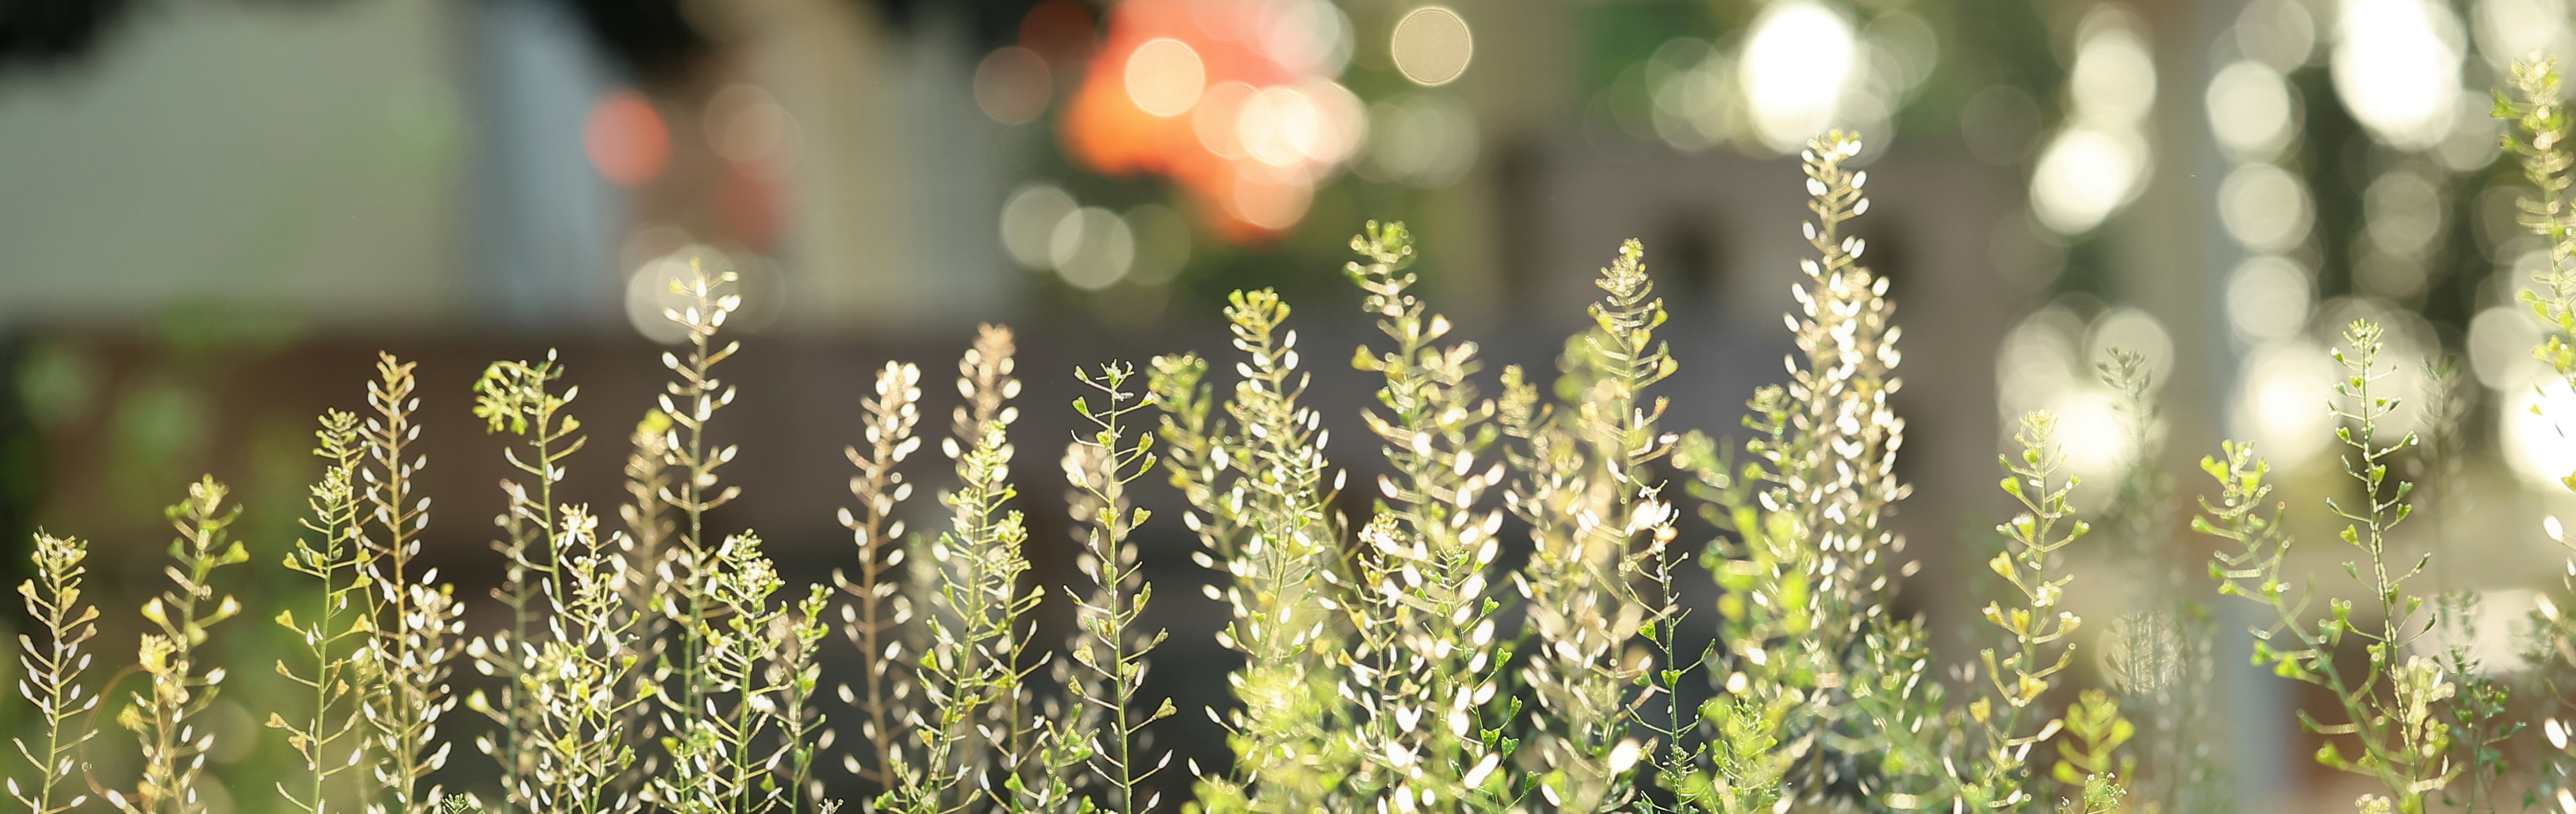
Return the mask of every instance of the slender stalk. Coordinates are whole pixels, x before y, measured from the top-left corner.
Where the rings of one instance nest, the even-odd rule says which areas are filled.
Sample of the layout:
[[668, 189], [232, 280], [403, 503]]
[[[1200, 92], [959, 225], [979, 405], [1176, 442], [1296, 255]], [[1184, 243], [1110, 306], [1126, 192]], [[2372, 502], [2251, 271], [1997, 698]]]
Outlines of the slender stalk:
[[355, 474], [366, 452], [359, 440], [358, 417], [335, 409], [322, 415], [315, 455], [327, 461], [323, 479], [311, 487], [307, 506], [314, 516], [301, 522], [324, 540], [318, 547], [300, 539], [284, 563], [288, 569], [318, 579], [321, 590], [308, 624], [300, 624], [290, 609], [276, 620], [302, 640], [309, 662], [301, 675], [282, 660], [277, 663], [277, 673], [312, 692], [311, 714], [296, 724], [273, 712], [267, 724], [287, 732], [289, 744], [304, 762], [309, 787], [299, 794], [282, 780], [274, 783], [279, 793], [300, 811], [322, 814], [329, 809], [326, 785], [333, 775], [366, 766], [368, 776], [377, 771], [377, 758], [362, 736], [344, 761], [339, 759], [337, 745], [360, 732], [364, 701], [343, 706], [370, 679], [362, 673], [371, 666], [343, 644], [353, 639], [371, 642], [375, 635], [371, 622], [351, 600], [364, 592], [367, 550], [361, 542], [364, 500], [355, 487]]
[[[614, 538], [625, 567], [616, 588], [632, 618], [630, 634], [626, 638], [629, 653], [658, 694], [670, 679], [666, 647], [671, 624], [670, 616], [653, 610], [671, 593], [675, 554], [669, 542], [676, 529], [662, 494], [671, 487], [666, 443], [671, 425], [668, 416], [657, 409], [648, 410], [630, 434], [630, 450], [624, 470], [627, 501], [619, 506], [619, 515], [626, 529]], [[614, 783], [619, 789], [638, 793], [649, 792], [650, 778], [661, 771], [663, 754], [651, 748], [664, 734], [654, 713], [659, 706], [629, 707], [621, 724], [626, 738], [638, 747], [637, 760]]]
[[1202, 803], [1212, 809], [1303, 813], [1345, 801], [1340, 784], [1365, 758], [1330, 734], [1351, 712], [1333, 695], [1330, 654], [1342, 649], [1328, 595], [1343, 566], [1338, 548], [1339, 527], [1326, 510], [1341, 478], [1326, 488], [1325, 435], [1313, 410], [1300, 404], [1309, 376], [1300, 371], [1295, 332], [1284, 327], [1291, 310], [1273, 291], [1233, 292], [1226, 310], [1237, 349], [1245, 355], [1222, 421], [1210, 421], [1204, 361], [1194, 356], [1158, 357], [1150, 387], [1167, 416], [1162, 430], [1175, 452], [1166, 469], [1196, 510], [1183, 520], [1202, 536], [1201, 565], [1226, 571], [1232, 584], [1208, 589], [1233, 607], [1233, 619], [1217, 637], [1219, 644], [1245, 654], [1246, 664], [1228, 679], [1243, 707], [1219, 718], [1238, 762], [1232, 777], [1218, 777], [1196, 765]]
[[[2203, 502], [2203, 516], [2194, 518], [2194, 529], [2236, 543], [2238, 551], [2219, 551], [2211, 569], [2221, 593], [2246, 597], [2271, 609], [2275, 621], [2256, 630], [2255, 661], [2286, 677], [2315, 685], [2335, 695], [2347, 722], [2330, 725], [2299, 709], [2300, 724], [2313, 733], [2357, 739], [2364, 753], [2352, 758], [2332, 739], [2317, 753], [2320, 764], [2379, 780], [2388, 795], [2363, 798], [2368, 806], [2410, 814], [2426, 811], [2426, 794], [2442, 789], [2463, 770], [2443, 759], [2451, 733], [2434, 711], [2458, 691], [2434, 660], [2415, 655], [2402, 664], [2396, 659], [2427, 627], [2414, 621], [2424, 601], [2405, 592], [2404, 583], [2424, 571], [2430, 552], [2402, 571], [2390, 567], [2386, 534], [2409, 513], [2406, 481], [2390, 482], [2387, 457], [2415, 441], [2411, 434], [2393, 446], [2378, 443], [2378, 423], [2400, 408], [2398, 400], [2374, 393], [2373, 386], [2391, 372], [2377, 364], [2383, 338], [2379, 326], [2358, 320], [2345, 329], [2345, 347], [2333, 352], [2348, 374], [2336, 385], [2337, 438], [2346, 446], [2345, 471], [2361, 488], [2366, 505], [2356, 510], [2329, 499], [2328, 508], [2349, 523], [2339, 536], [2368, 562], [2346, 561], [2345, 570], [2371, 592], [2385, 616], [2375, 632], [2353, 622], [2351, 601], [2331, 598], [2326, 619], [2309, 619], [2314, 588], [2293, 596], [2282, 568], [2291, 540], [2279, 529], [2278, 510], [2266, 516], [2259, 506], [2271, 489], [2263, 480], [2269, 470], [2248, 445], [2228, 443], [2221, 458], [2204, 459], [2203, 466], [2225, 489], [2220, 503]], [[2348, 635], [2360, 640], [2369, 659], [2362, 673], [2349, 676], [2333, 655]]]
[[1106, 789], [1109, 811], [1134, 814], [1155, 808], [1159, 797], [1137, 802], [1137, 788], [1163, 766], [1138, 767], [1139, 733], [1146, 724], [1175, 713], [1169, 698], [1150, 711], [1139, 710], [1148, 654], [1166, 639], [1166, 631], [1140, 632], [1136, 627], [1153, 595], [1153, 586], [1143, 579], [1131, 535], [1151, 514], [1130, 504], [1127, 485], [1154, 467], [1151, 433], [1130, 438], [1126, 416], [1151, 405], [1151, 396], [1130, 390], [1135, 368], [1124, 363], [1101, 366], [1096, 373], [1078, 369], [1075, 376], [1108, 403], [1095, 409], [1088, 396], [1075, 399], [1074, 410], [1092, 424], [1094, 432], [1069, 444], [1063, 469], [1075, 491], [1069, 505], [1084, 548], [1077, 564], [1094, 585], [1088, 596], [1066, 589], [1076, 608], [1078, 635], [1071, 656], [1090, 675], [1066, 682], [1071, 695], [1084, 707], [1078, 732], [1061, 733], [1058, 740], [1099, 742], [1101, 753], [1087, 763]]
[[206, 809], [195, 785], [203, 772], [203, 757], [214, 747], [216, 735], [198, 730], [195, 720], [210, 707], [227, 672], [219, 666], [201, 670], [199, 647], [207, 641], [210, 627], [239, 613], [241, 606], [229, 593], [218, 598], [209, 580], [217, 568], [247, 561], [248, 555], [241, 542], [228, 540], [224, 531], [240, 514], [224, 506], [227, 489], [209, 476], [190, 486], [187, 499], [166, 512], [180, 536], [169, 548], [176, 565], [165, 569], [175, 586], [144, 604], [141, 615], [160, 631], [141, 636], [137, 658], [150, 683], [147, 690], [133, 694], [132, 704], [120, 712], [117, 723], [138, 735], [144, 765], [142, 779], [133, 794], [110, 790], [103, 797], [123, 814], [196, 814]]
[[718, 293], [738, 279], [731, 271], [712, 276], [693, 263], [690, 278], [671, 282], [671, 290], [689, 300], [685, 306], [666, 310], [663, 316], [686, 331], [690, 349], [685, 359], [668, 351], [660, 357], [664, 367], [679, 376], [658, 399], [658, 407], [672, 427], [663, 444], [666, 466], [681, 473], [675, 489], [659, 493], [660, 502], [681, 513], [679, 547], [672, 552], [671, 591], [658, 609], [680, 630], [681, 646], [674, 682], [666, 686], [664, 730], [678, 732], [693, 726], [687, 720], [705, 716], [705, 690], [710, 684], [705, 665], [709, 643], [703, 638], [716, 612], [705, 592], [714, 551], [705, 536], [705, 514], [739, 496], [739, 486], [718, 488], [717, 469], [734, 458], [737, 446], [709, 447], [705, 429], [717, 411], [732, 402], [737, 391], [714, 376], [714, 367], [740, 350], [739, 342], [728, 341], [720, 347], [714, 343], [725, 322], [742, 304], [739, 293]]
[[923, 745], [919, 764], [895, 760], [889, 776], [908, 779], [918, 772], [923, 782], [897, 784], [878, 799], [877, 808], [913, 814], [940, 814], [974, 808], [979, 800], [1011, 807], [1026, 782], [1023, 757], [1032, 753], [1026, 718], [1008, 712], [1024, 701], [1026, 668], [1020, 666], [1026, 637], [1020, 626], [1041, 595], [1017, 587], [1026, 568], [1026, 530], [1020, 512], [1005, 508], [1018, 495], [1007, 479], [1014, 451], [1006, 432], [1019, 413], [1007, 403], [1021, 388], [1012, 376], [1014, 345], [1009, 330], [986, 325], [960, 364], [959, 390], [968, 400], [953, 413], [959, 435], [945, 439], [942, 449], [957, 461], [958, 488], [941, 497], [950, 510], [950, 528], [928, 549], [935, 582], [926, 595], [932, 610], [922, 620], [928, 643], [918, 670], [931, 715], [917, 725]]
[[1635, 772], [1647, 755], [1643, 744], [1627, 737], [1634, 714], [1648, 699], [1635, 688], [1651, 666], [1624, 658], [1624, 646], [1656, 612], [1642, 603], [1630, 581], [1643, 575], [1642, 561], [1673, 540], [1675, 513], [1645, 467], [1669, 454], [1679, 438], [1657, 428], [1667, 403], [1642, 392], [1672, 374], [1678, 365], [1652, 334], [1666, 317], [1645, 269], [1642, 245], [1631, 239], [1594, 283], [1606, 293], [1590, 310], [1596, 327], [1569, 346], [1561, 390], [1575, 397], [1557, 408], [1539, 408], [1536, 390], [1516, 369], [1506, 369], [1501, 413], [1505, 430], [1524, 444], [1515, 462], [1522, 475], [1506, 496], [1506, 504], [1531, 525], [1536, 549], [1518, 579], [1521, 593], [1531, 601], [1527, 625], [1541, 656], [1530, 659], [1522, 677], [1535, 691], [1540, 716], [1533, 742], [1550, 772], [1538, 786], [1539, 794], [1560, 811], [1589, 812], [1624, 808], [1636, 796]]
[[874, 377], [875, 398], [864, 401], [866, 451], [850, 446], [844, 453], [858, 471], [850, 480], [850, 490], [861, 506], [856, 513], [844, 507], [838, 518], [852, 532], [860, 570], [855, 582], [836, 569], [835, 582], [854, 602], [844, 607], [843, 634], [867, 661], [863, 692], [855, 697], [865, 717], [860, 732], [871, 748], [870, 759], [855, 772], [884, 789], [902, 781], [893, 772], [909, 725], [898, 706], [910, 689], [897, 670], [905, 665], [905, 629], [913, 623], [912, 597], [903, 594], [905, 549], [901, 542], [906, 525], [892, 515], [913, 489], [896, 467], [920, 447], [922, 440], [913, 433], [920, 414], [919, 367], [909, 364], [889, 363]]
[[630, 711], [650, 701], [657, 689], [644, 672], [630, 640], [639, 614], [624, 604], [619, 585], [626, 579], [626, 559], [599, 538], [596, 519], [585, 506], [559, 506], [562, 530], [548, 540], [550, 568], [544, 588], [551, 636], [527, 647], [532, 653], [518, 676], [519, 689], [535, 711], [526, 734], [533, 754], [523, 793], [533, 810], [566, 814], [620, 814], [642, 810], [639, 798], [615, 784], [637, 760], [629, 727]]
[[95, 709], [99, 699], [79, 682], [91, 659], [81, 647], [96, 635], [97, 608], [82, 601], [88, 546], [87, 541], [37, 532], [32, 557], [38, 574], [18, 586], [29, 614], [46, 633], [41, 647], [28, 633], [19, 635], [22, 671], [21, 694], [33, 705], [42, 729], [41, 748], [31, 748], [25, 737], [12, 738], [18, 752], [38, 774], [29, 789], [12, 776], [7, 781], [9, 794], [32, 814], [55, 814], [77, 808], [87, 801], [87, 795], [75, 794], [65, 801], [62, 787], [75, 767], [74, 755], [96, 734], [93, 724], [71, 722]]
[[506, 558], [505, 580], [494, 596], [513, 611], [510, 631], [474, 640], [466, 647], [482, 672], [505, 679], [498, 705], [479, 691], [468, 698], [467, 706], [492, 718], [503, 726], [502, 738], [478, 737], [477, 746], [500, 762], [505, 798], [528, 812], [547, 811], [543, 777], [546, 746], [536, 733], [545, 726], [546, 702], [532, 688], [545, 686], [545, 678], [531, 674], [542, 666], [542, 645], [531, 638], [531, 627], [541, 622], [551, 603], [563, 601], [555, 542], [562, 533], [553, 489], [567, 474], [561, 462], [586, 444], [579, 420], [562, 411], [580, 394], [578, 386], [557, 394], [549, 388], [563, 373], [552, 350], [543, 362], [494, 362], [476, 383], [474, 415], [486, 421], [487, 432], [507, 431], [524, 439], [529, 458], [505, 446], [505, 460], [534, 483], [532, 498], [529, 481], [506, 480], [501, 483], [509, 504], [506, 512], [495, 520], [507, 537], [494, 545]]
[[422, 549], [417, 536], [429, 523], [430, 498], [413, 495], [413, 477], [428, 465], [428, 457], [409, 450], [421, 431], [412, 418], [420, 406], [412, 365], [379, 353], [377, 379], [368, 385], [367, 403], [373, 414], [364, 420], [358, 436], [366, 454], [356, 471], [367, 511], [359, 530], [368, 592], [364, 592], [376, 637], [365, 650], [370, 665], [361, 675], [374, 683], [364, 695], [377, 714], [366, 717], [385, 762], [373, 777], [383, 792], [366, 803], [369, 814], [427, 814], [440, 807], [444, 789], [437, 784], [421, 787], [430, 774], [444, 767], [451, 746], [438, 738], [437, 720], [458, 703], [446, 683], [451, 660], [461, 652], [462, 609], [449, 586], [438, 581], [435, 570], [415, 571], [413, 562]]
[[1363, 778], [1374, 796], [1455, 800], [1465, 811], [1500, 811], [1515, 797], [1497, 770], [1515, 749], [1500, 736], [1518, 711], [1513, 693], [1503, 691], [1512, 648], [1496, 641], [1497, 598], [1490, 593], [1487, 572], [1499, 552], [1502, 513], [1485, 496], [1506, 480], [1493, 401], [1480, 397], [1470, 379], [1481, 369], [1474, 342], [1441, 343], [1453, 326], [1413, 293], [1415, 247], [1404, 225], [1368, 223], [1350, 245], [1362, 257], [1344, 270], [1365, 293], [1364, 304], [1394, 348], [1378, 354], [1361, 347], [1353, 365], [1384, 376], [1377, 399], [1388, 411], [1362, 413], [1396, 474], [1379, 479], [1379, 517], [1388, 522], [1363, 535], [1361, 577], [1344, 602], [1358, 628], [1349, 669], [1364, 687], [1362, 732], [1380, 775]]
[[1959, 795], [1969, 807], [2020, 810], [2043, 800], [2027, 757], [2032, 747], [2055, 736], [2067, 723], [2048, 714], [2042, 696], [2056, 684], [2057, 676], [2072, 663], [2074, 648], [2067, 638], [2082, 625], [2081, 618], [2059, 607], [2072, 576], [2064, 574], [2064, 549], [2091, 531], [2088, 522], [2074, 519], [2068, 497], [2081, 479], [2058, 476], [2066, 458], [2055, 442], [2056, 418], [2048, 412], [2025, 415], [2014, 441], [2021, 447], [2019, 456], [1998, 456], [2008, 475], [2001, 488], [2020, 504], [2020, 515], [1995, 528], [2008, 539], [2005, 547], [1987, 565], [2016, 589], [2015, 606], [2008, 609], [2000, 602], [1990, 602], [1983, 611], [1984, 618], [2003, 632], [2005, 651], [1999, 659], [1996, 647], [1979, 653], [1989, 691], [1970, 703], [1968, 712], [1983, 736]]

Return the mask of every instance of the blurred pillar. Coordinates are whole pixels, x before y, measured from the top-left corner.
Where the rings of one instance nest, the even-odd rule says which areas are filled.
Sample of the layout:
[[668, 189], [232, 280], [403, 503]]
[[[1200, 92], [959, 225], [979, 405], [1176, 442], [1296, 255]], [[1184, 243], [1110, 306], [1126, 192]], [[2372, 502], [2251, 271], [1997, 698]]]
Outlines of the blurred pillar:
[[466, 68], [473, 132], [471, 185], [465, 197], [472, 272], [467, 312], [502, 330], [556, 334], [613, 329], [620, 324], [620, 278], [613, 267], [620, 195], [593, 168], [583, 145], [583, 125], [593, 105], [613, 80], [569, 7], [549, 0], [482, 0], [470, 4]]
[[[2221, 438], [2244, 436], [2244, 428], [2228, 426], [2229, 406], [2241, 359], [2224, 312], [2227, 274], [2249, 256], [2222, 225], [2216, 201], [2231, 166], [2214, 137], [2205, 96], [2215, 74], [2237, 56], [2236, 27], [2248, 0], [2203, 0], [2194, 3], [2148, 4], [2140, 9], [2151, 17], [2159, 65], [2158, 172], [2144, 199], [2130, 209], [2118, 287], [2126, 300], [2149, 311], [2171, 329], [2176, 358], [2164, 391], [2170, 421], [2164, 464], [2181, 501], [2205, 492], [2210, 481], [2194, 465], [2202, 456], [2215, 454]], [[2239, 812], [2280, 811], [2298, 792], [2290, 685], [2248, 661], [2255, 610], [2248, 602], [2200, 592], [2213, 611], [2215, 641], [2210, 643], [2218, 706], [2214, 764], [2230, 772]], [[2199, 577], [2207, 540], [2177, 524], [2172, 534], [2186, 577]]]

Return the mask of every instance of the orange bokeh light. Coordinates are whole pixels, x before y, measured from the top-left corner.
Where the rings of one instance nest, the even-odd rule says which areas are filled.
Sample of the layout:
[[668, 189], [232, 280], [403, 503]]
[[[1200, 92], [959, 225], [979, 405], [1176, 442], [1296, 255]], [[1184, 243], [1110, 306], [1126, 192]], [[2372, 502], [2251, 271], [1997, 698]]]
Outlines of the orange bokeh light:
[[634, 90], [620, 90], [601, 99], [586, 118], [582, 134], [585, 152], [595, 170], [611, 183], [628, 188], [638, 187], [658, 176], [667, 164], [672, 149], [667, 125], [648, 99]]
[[1194, 105], [1239, 106], [1247, 88], [1294, 88], [1329, 81], [1332, 77], [1303, 75], [1266, 53], [1248, 32], [1260, 31], [1270, 5], [1262, 0], [1126, 0], [1109, 13], [1104, 41], [1088, 62], [1082, 82], [1065, 109], [1060, 131], [1068, 154], [1087, 169], [1107, 174], [1154, 173], [1172, 178], [1192, 200], [1193, 207], [1223, 237], [1240, 242], [1274, 236], [1295, 224], [1327, 166], [1282, 167], [1261, 164], [1232, 138], [1229, 112], [1192, 109], [1162, 117], [1146, 112], [1130, 94], [1129, 61], [1141, 45], [1161, 39], [1178, 40], [1196, 54], [1203, 68], [1205, 89]]

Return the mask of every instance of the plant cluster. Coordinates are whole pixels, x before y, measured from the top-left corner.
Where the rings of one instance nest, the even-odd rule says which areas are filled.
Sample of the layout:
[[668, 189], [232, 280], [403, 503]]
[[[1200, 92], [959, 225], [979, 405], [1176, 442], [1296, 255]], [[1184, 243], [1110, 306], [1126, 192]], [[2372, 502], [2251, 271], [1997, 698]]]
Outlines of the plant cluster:
[[[1869, 210], [1855, 137], [1830, 132], [1801, 152], [1808, 198], [1786, 383], [1753, 392], [1741, 444], [1671, 427], [1659, 385], [1680, 372], [1641, 244], [1629, 240], [1594, 280], [1602, 293], [1550, 372], [1493, 370], [1422, 293], [1410, 231], [1369, 222], [1345, 270], [1382, 335], [1347, 357], [1377, 388], [1361, 418], [1378, 449], [1361, 517], [1333, 458], [1289, 304], [1269, 290], [1231, 295], [1227, 359], [1178, 354], [1078, 369], [1080, 432], [1060, 457], [1081, 581], [1037, 586], [1012, 431], [1020, 415], [1014, 334], [985, 325], [961, 359], [934, 529], [908, 532], [924, 398], [919, 366], [893, 361], [876, 370], [850, 449], [852, 565], [795, 591], [753, 531], [717, 536], [708, 515], [741, 495], [719, 474], [739, 453], [710, 430], [737, 393], [717, 372], [741, 347], [724, 330], [741, 303], [729, 274], [675, 280], [685, 345], [660, 359], [674, 378], [629, 434], [616, 525], [557, 494], [586, 439], [561, 360], [494, 362], [474, 384], [472, 413], [510, 440], [498, 528], [506, 623], [470, 635], [454, 587], [416, 561], [429, 516], [413, 366], [384, 356], [359, 413], [326, 411], [314, 436], [323, 471], [283, 565], [313, 586], [308, 601], [276, 616], [299, 645], [275, 670], [299, 700], [266, 716], [300, 761], [275, 789], [296, 811], [733, 814], [859, 810], [928, 814], [1169, 810], [1156, 777], [1186, 769], [1193, 812], [1367, 812], [2210, 811], [2225, 803], [2206, 718], [2212, 615], [2159, 553], [2172, 486], [2154, 466], [2163, 428], [2144, 357], [2113, 352], [2100, 375], [2119, 397], [2132, 458], [2108, 511], [2080, 514], [2054, 415], [2022, 416], [1998, 482], [2014, 513], [1994, 530], [1975, 658], [1937, 669], [1926, 619], [1900, 614], [1897, 588], [1917, 571], [1893, 517], [1912, 490], [1899, 475], [1901, 329], [1851, 222]], [[2333, 411], [2349, 489], [2331, 502], [2363, 602], [2303, 582], [2265, 461], [2235, 441], [2202, 465], [2218, 483], [2189, 526], [2226, 544], [2208, 567], [2218, 591], [2264, 611], [2252, 658], [2336, 704], [2297, 713], [2325, 764], [2379, 784], [2360, 811], [2495, 810], [2514, 788], [2574, 812], [2567, 724], [2545, 714], [2538, 729], [2552, 749], [2537, 780], [2509, 774], [2516, 686], [2426, 635], [2473, 609], [2415, 591], [2433, 554], [2403, 551], [2391, 532], [2412, 512], [2405, 434], [2379, 325], [2347, 326]], [[36, 630], [19, 638], [34, 731], [14, 742], [28, 766], [7, 788], [32, 814], [59, 814], [100, 801], [128, 814], [206, 811], [198, 786], [215, 737], [202, 718], [226, 678], [207, 645], [241, 605], [216, 584], [249, 557], [221, 485], [206, 479], [172, 510], [171, 588], [141, 607], [140, 682], [113, 715], [140, 747], [132, 787], [110, 789], [85, 758], [103, 695], [88, 669], [99, 612], [84, 601], [86, 542], [39, 534], [23, 596]], [[1156, 472], [1179, 494], [1208, 597], [1225, 606], [1231, 703], [1203, 712], [1224, 730], [1229, 755], [1172, 766], [1150, 726], [1181, 711], [1146, 688], [1161, 643], [1135, 532], [1154, 517], [1132, 485]], [[2529, 304], [2554, 330], [2535, 353], [2576, 384], [2576, 220], [2554, 73], [2530, 65], [2499, 106], [2538, 193], [2522, 209], [2554, 258]], [[2152, 595], [2093, 635], [2068, 601], [2088, 561], [2132, 570]], [[2576, 623], [2543, 603], [2539, 696], [2552, 705], [2576, 664]], [[466, 736], [500, 781], [495, 789], [451, 790], [433, 780]], [[824, 641], [838, 632], [860, 671], [826, 681]], [[487, 719], [470, 734], [441, 725], [459, 705]], [[826, 721], [815, 698], [828, 686], [853, 712]], [[1072, 630], [1040, 626], [1041, 607], [1061, 602]], [[458, 667], [486, 677], [461, 695], [450, 685]], [[2097, 681], [2077, 648], [2106, 650]], [[2435, 428], [2455, 411], [2437, 389]]]

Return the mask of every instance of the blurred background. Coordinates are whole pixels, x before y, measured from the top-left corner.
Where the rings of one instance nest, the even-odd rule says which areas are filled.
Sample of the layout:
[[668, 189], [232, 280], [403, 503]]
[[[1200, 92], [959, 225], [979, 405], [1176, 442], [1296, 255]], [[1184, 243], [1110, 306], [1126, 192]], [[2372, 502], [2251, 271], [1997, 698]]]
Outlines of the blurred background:
[[[1966, 661], [1980, 637], [1967, 575], [2006, 509], [1991, 458], [2023, 410], [2059, 411], [2088, 512], [2104, 509], [2118, 472], [2143, 460], [2200, 494], [2194, 462], [2224, 436], [2258, 440], [2287, 478], [2295, 525], [2332, 588], [2332, 528], [2316, 499], [2341, 489], [2326, 412], [2334, 330], [2357, 316], [2388, 323], [2404, 395], [2457, 405], [2455, 421], [2401, 415], [2459, 452], [2409, 459], [2426, 508], [2400, 542], [2441, 552], [2429, 581], [2484, 596], [2474, 646], [2497, 671], [2519, 665], [2513, 626], [2566, 559], [2539, 531], [2576, 449], [2531, 408], [2576, 409], [2528, 352], [2540, 329], [2512, 300], [2547, 254], [2513, 222], [2519, 175], [2499, 154], [2489, 92], [2514, 56], [2576, 53], [2564, 0], [1252, 0], [0, 0], [0, 528], [15, 553], [35, 527], [94, 538], [110, 656], [127, 652], [131, 603], [159, 588], [160, 510], [202, 471], [235, 485], [258, 566], [236, 575], [254, 609], [217, 636], [232, 665], [260, 665], [289, 644], [260, 608], [304, 590], [273, 564], [296, 534], [315, 412], [358, 406], [378, 348], [420, 361], [432, 454], [433, 555], [474, 599], [498, 577], [488, 519], [500, 511], [501, 446], [466, 411], [483, 363], [562, 351], [596, 443], [573, 460], [572, 490], [612, 505], [625, 430], [661, 389], [662, 284], [692, 261], [741, 274], [747, 350], [727, 368], [744, 395], [715, 433], [744, 447], [729, 475], [748, 491], [717, 522], [762, 530], [795, 582], [824, 581], [850, 554], [836, 522], [870, 371], [900, 358], [939, 384], [980, 321], [1019, 329], [1027, 391], [1018, 477], [1037, 531], [1040, 582], [1073, 574], [1056, 467], [1076, 365], [1189, 349], [1220, 354], [1226, 291], [1280, 288], [1320, 361], [1375, 335], [1339, 269], [1363, 220], [1406, 220], [1421, 238], [1427, 291], [1492, 360], [1548, 369], [1621, 239], [1638, 237], [1674, 318], [1674, 425], [1739, 436], [1743, 399], [1779, 373], [1804, 208], [1795, 147], [1827, 126], [1863, 133], [1874, 207], [1857, 223], [1906, 329], [1904, 475], [1917, 489], [1899, 517], [1926, 566], [1899, 601], [1934, 618], [1945, 660]], [[2283, 683], [2244, 672], [2241, 634], [2216, 644], [2227, 756], [2244, 811], [2343, 806], [2356, 793], [2306, 759]], [[1152, 619], [1176, 632], [1153, 685], [1189, 708], [1223, 700], [1214, 604], [1174, 587]], [[242, 680], [218, 709], [225, 810], [270, 810], [264, 772], [288, 756], [251, 714], [283, 689]], [[2091, 366], [2115, 345], [2147, 354], [2171, 425], [2158, 455], [2132, 449]], [[1321, 363], [1311, 399], [1346, 439], [1365, 439], [1366, 374]], [[1152, 577], [1182, 586], [1201, 580], [1176, 522], [1142, 537]], [[2208, 547], [2182, 530], [2180, 498], [2156, 534], [2170, 566], [2195, 575]], [[2106, 615], [2147, 575], [2103, 564], [2085, 576]], [[1155, 730], [1185, 750], [1222, 749], [1193, 710]], [[2461, 372], [2447, 392], [2423, 365], [2445, 358]], [[1366, 472], [1371, 444], [1346, 442], [1343, 464]], [[938, 485], [944, 460], [925, 457], [913, 477]]]

